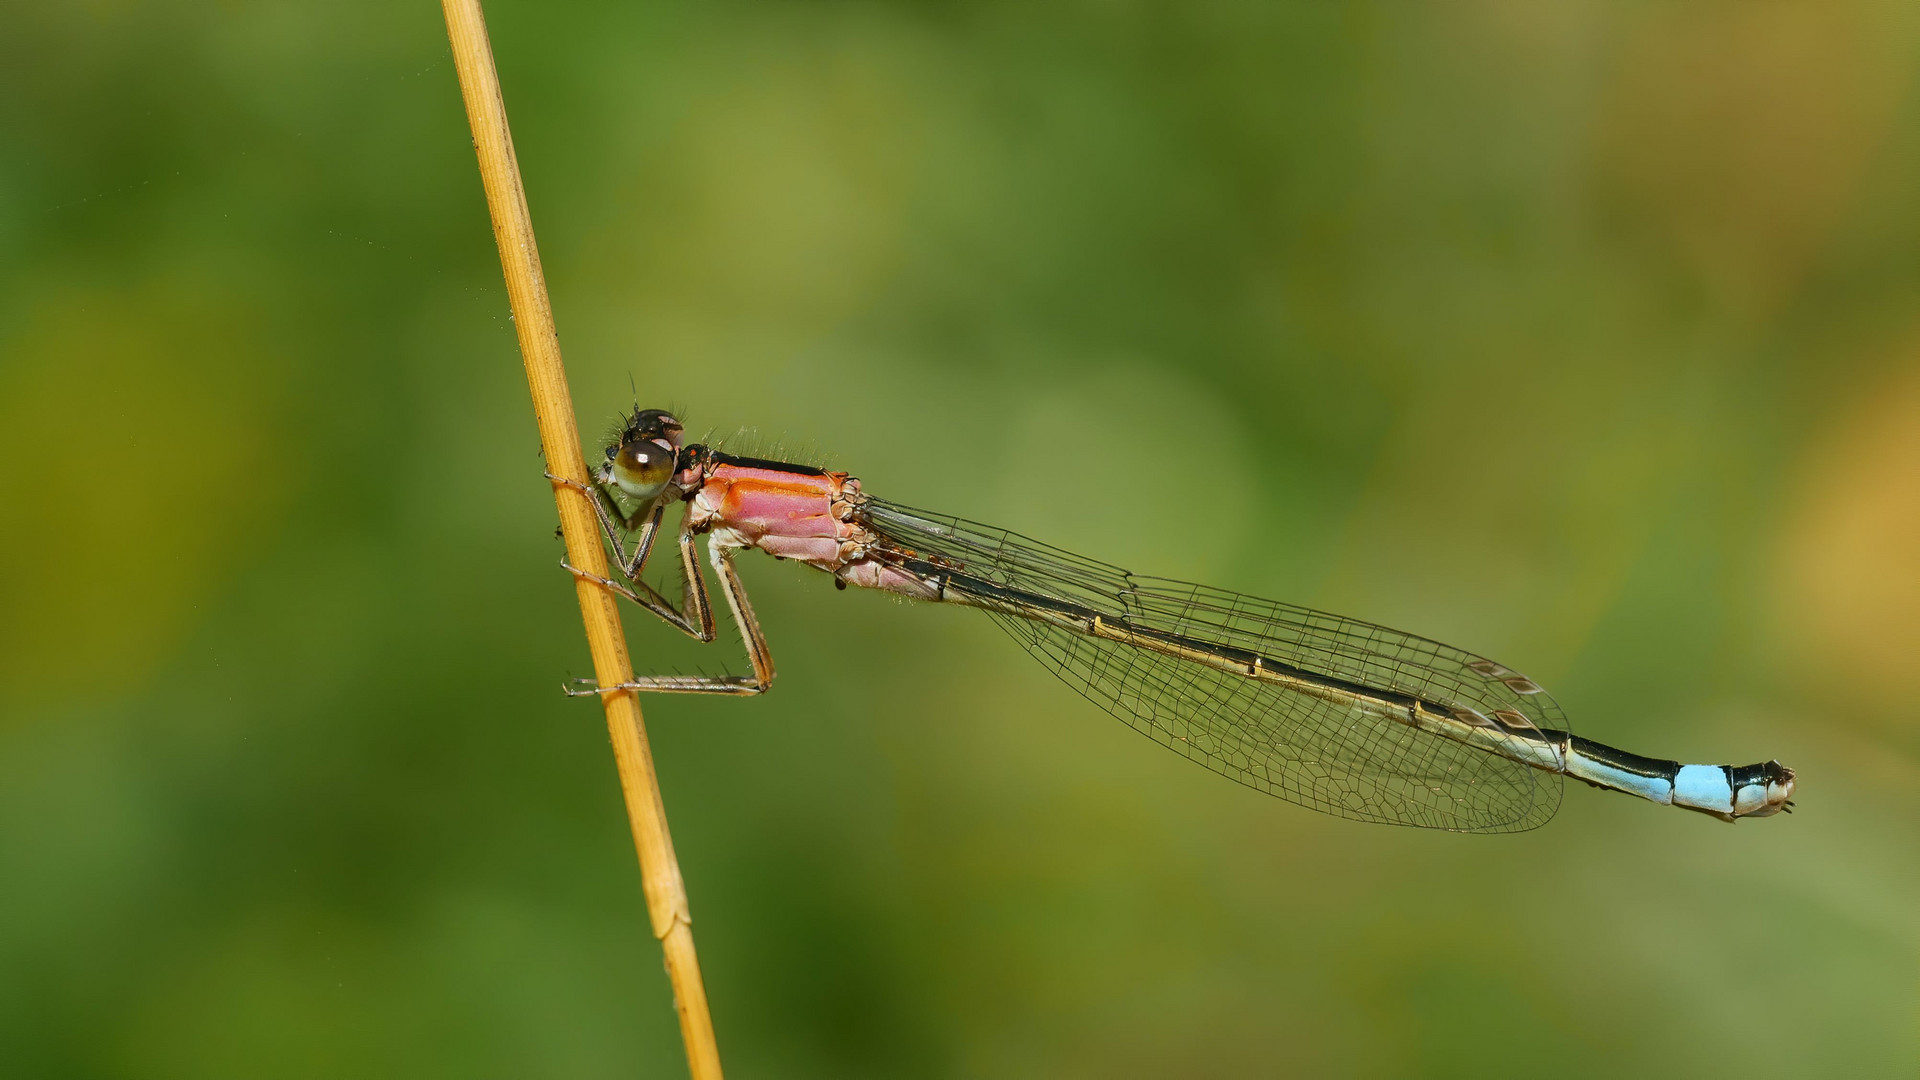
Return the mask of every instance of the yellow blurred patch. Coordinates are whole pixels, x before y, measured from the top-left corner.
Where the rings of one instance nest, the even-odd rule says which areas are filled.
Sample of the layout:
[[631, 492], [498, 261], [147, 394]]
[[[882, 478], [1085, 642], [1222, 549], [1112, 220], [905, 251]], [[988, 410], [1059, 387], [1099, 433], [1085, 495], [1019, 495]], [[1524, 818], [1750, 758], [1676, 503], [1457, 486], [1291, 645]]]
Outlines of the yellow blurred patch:
[[1842, 694], [1843, 699], [1889, 709], [1912, 723], [1920, 722], [1920, 710], [1912, 706], [1912, 677], [1920, 647], [1920, 338], [1919, 334], [1902, 346], [1903, 365], [1840, 413], [1811, 444], [1801, 461], [1776, 575], [1780, 634], [1795, 662], [1821, 690]]
[[1805, 4], [1782, 0], [1722, 0], [1703, 4], [1647, 6], [1644, 17], [1626, 30], [1596, 123], [1598, 163], [1630, 205], [1632, 218], [1650, 221], [1665, 243], [1733, 313], [1764, 319], [1797, 287], [1835, 224], [1843, 218], [1892, 128], [1914, 66], [1895, 8], [1857, 3]]
[[0, 716], [22, 716], [20, 705], [66, 695], [128, 692], [144, 683], [186, 635], [230, 568], [245, 561], [248, 544], [282, 499], [286, 478], [257, 470], [272, 433], [272, 397], [283, 367], [251, 341], [252, 312], [202, 282], [163, 279], [132, 286], [67, 286], [31, 304], [29, 319], [0, 345], [0, 457], [11, 466], [0, 474], [0, 499], [12, 524], [0, 536], [0, 702]]

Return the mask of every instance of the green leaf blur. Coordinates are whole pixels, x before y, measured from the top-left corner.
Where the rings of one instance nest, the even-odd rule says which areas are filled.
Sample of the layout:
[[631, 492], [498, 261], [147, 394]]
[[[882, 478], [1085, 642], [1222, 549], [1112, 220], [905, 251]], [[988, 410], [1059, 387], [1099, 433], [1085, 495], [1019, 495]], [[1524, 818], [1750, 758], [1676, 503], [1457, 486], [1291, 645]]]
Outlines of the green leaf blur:
[[[1071, 693], [974, 612], [895, 603], [755, 555], [741, 562], [781, 672], [763, 699], [645, 701], [725, 1062], [736, 1077], [1916, 1075], [1920, 1060], [1920, 208], [1919, 8], [1859, 2], [1075, 3], [501, 3], [488, 14], [583, 428], [594, 434], [637, 393], [707, 433], [854, 471], [875, 494], [1007, 526], [1109, 561], [1377, 620], [1486, 653], [1546, 683], [1588, 737], [1690, 762], [1781, 760], [1801, 771], [1797, 814], [1733, 826], [1578, 787], [1550, 827], [1514, 838], [1461, 837], [1336, 822], [1234, 786], [1143, 740]], [[685, 1069], [598, 709], [558, 691], [588, 665], [443, 27], [434, 4], [83, 1], [0, 13], [0, 833], [0, 1072], [28, 1077], [677, 1076]], [[701, 649], [638, 612], [628, 626], [642, 670], [741, 670], [737, 639]]]

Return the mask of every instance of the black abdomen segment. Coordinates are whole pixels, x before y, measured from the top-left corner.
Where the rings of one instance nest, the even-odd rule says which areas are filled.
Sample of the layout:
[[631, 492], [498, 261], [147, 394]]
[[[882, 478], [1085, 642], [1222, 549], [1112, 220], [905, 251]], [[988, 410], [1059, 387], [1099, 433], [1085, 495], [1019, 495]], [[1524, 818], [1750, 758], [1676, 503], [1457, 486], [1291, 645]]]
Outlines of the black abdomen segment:
[[1730, 821], [1742, 816], [1768, 816], [1789, 808], [1796, 774], [1775, 761], [1745, 766], [1695, 765], [1637, 755], [1559, 731], [1534, 727], [1520, 715], [1494, 722], [1476, 711], [1309, 670], [1247, 650], [1160, 630], [1133, 626], [1125, 618], [1111, 617], [1086, 606], [999, 585], [924, 559], [898, 557], [900, 568], [926, 579], [942, 600], [951, 598], [1068, 626], [1094, 636], [1128, 642], [1251, 677], [1283, 682], [1296, 691], [1376, 703], [1386, 714], [1420, 728], [1547, 771], [1564, 772], [1591, 785], [1701, 812]]

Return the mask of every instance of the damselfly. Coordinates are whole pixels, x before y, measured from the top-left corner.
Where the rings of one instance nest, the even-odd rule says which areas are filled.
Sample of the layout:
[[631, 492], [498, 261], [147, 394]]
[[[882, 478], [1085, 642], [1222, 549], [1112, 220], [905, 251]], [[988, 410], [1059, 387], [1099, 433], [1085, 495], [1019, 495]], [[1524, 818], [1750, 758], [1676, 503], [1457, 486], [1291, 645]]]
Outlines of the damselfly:
[[[614, 686], [569, 690], [584, 695], [624, 690], [735, 694], [763, 693], [775, 678], [771, 653], [733, 564], [736, 551], [753, 548], [829, 572], [840, 589], [850, 585], [982, 609], [1073, 689], [1153, 740], [1242, 784], [1303, 806], [1350, 819], [1474, 832], [1513, 832], [1543, 825], [1558, 809], [1564, 777], [1732, 821], [1790, 809], [1796, 774], [1776, 761], [1746, 766], [1699, 765], [1642, 757], [1575, 736], [1556, 702], [1528, 677], [1481, 656], [1377, 625], [1205, 586], [1143, 576], [1003, 530], [870, 497], [850, 475], [810, 466], [738, 456], [682, 440], [682, 424], [666, 411], [635, 409], [610, 439], [590, 485], [548, 476], [590, 497], [624, 582], [567, 569], [632, 600], [703, 643], [717, 636], [694, 538], [707, 534], [709, 561], [745, 642], [751, 676], [646, 676]], [[641, 580], [665, 511], [674, 501], [687, 504], [677, 543], [686, 583], [679, 607]]]

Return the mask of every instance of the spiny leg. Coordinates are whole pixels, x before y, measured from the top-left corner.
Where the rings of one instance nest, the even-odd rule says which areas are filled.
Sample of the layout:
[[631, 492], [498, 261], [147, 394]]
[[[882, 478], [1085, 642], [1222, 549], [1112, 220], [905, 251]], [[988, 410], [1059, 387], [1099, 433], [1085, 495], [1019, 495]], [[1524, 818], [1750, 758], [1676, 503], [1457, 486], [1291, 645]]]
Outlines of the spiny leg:
[[[748, 676], [647, 676], [606, 687], [595, 686], [592, 679], [577, 680], [582, 689], [567, 688], [568, 695], [585, 696], [622, 690], [749, 695], [763, 693], [776, 675], [767, 643], [732, 562], [731, 549], [710, 543], [709, 556], [732, 616], [742, 632], [753, 674]], [[699, 580], [691, 532], [682, 528], [681, 546], [689, 577], [689, 604], [697, 592], [706, 640], [711, 641], [715, 632], [703, 585], [696, 590], [692, 583]], [[586, 579], [600, 581], [645, 605], [644, 601], [614, 583], [575, 571]]]
[[[640, 577], [664, 513], [665, 503], [626, 516], [601, 485], [591, 486], [548, 473], [549, 480], [578, 490], [589, 497], [620, 570], [634, 588], [562, 562], [569, 573], [623, 595], [699, 641], [710, 642], [718, 635], [699, 563], [694, 534], [684, 518], [678, 539], [684, 582], [682, 609], [677, 609]], [[570, 695], [581, 696], [626, 689], [695, 693], [758, 694], [766, 689], [775, 675], [770, 653], [727, 548], [710, 546], [710, 556], [737, 625], [741, 627], [754, 673], [750, 676], [647, 676], [611, 687], [567, 690]], [[631, 530], [644, 516], [631, 558], [621, 541], [622, 530]], [[584, 679], [575, 682], [590, 686], [594, 680]]]
[[[615, 553], [616, 563], [627, 578], [636, 579], [649, 555], [652, 542], [665, 509], [664, 503], [639, 507], [630, 515], [622, 512], [613, 497], [602, 483], [587, 484], [549, 472], [543, 473], [551, 482], [574, 489], [586, 496], [593, 507], [605, 538]], [[640, 533], [631, 559], [627, 556], [621, 533], [636, 530]]]
[[628, 578], [633, 588], [612, 579], [592, 574], [563, 561], [561, 565], [579, 579], [591, 582], [622, 595], [645, 608], [676, 628], [702, 642], [712, 642], [716, 636], [715, 622], [698, 563], [698, 557], [693, 532], [683, 524], [678, 541], [683, 572], [683, 598], [681, 608], [676, 608], [636, 574]]
[[[664, 502], [638, 510], [632, 515], [623, 514], [601, 485], [588, 486], [547, 472], [548, 479], [583, 492], [591, 500], [608, 543], [613, 549], [617, 568], [632, 587], [578, 568], [563, 559], [561, 566], [575, 576], [623, 595], [688, 635], [706, 643], [713, 641], [716, 633], [709, 602], [700, 572], [692, 535], [683, 519], [679, 540], [683, 575], [683, 600], [679, 609], [641, 578], [666, 508]], [[622, 530], [632, 530], [641, 517], [633, 555], [629, 558], [621, 538]]]

